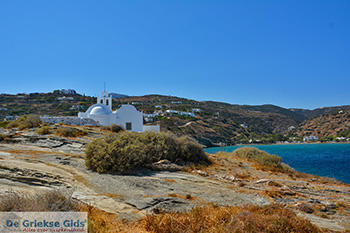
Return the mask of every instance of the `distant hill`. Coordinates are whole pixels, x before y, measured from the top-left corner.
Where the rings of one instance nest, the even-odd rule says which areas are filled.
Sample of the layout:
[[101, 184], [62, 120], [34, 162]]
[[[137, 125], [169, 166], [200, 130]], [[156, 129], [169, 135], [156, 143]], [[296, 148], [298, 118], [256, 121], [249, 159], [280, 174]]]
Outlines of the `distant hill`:
[[[329, 117], [334, 113], [350, 110], [350, 106], [345, 106], [321, 108], [312, 110], [300, 109], [288, 109], [269, 104], [256, 106], [231, 104], [212, 101], [198, 101], [172, 96], [155, 95], [135, 96], [128, 96], [112, 92], [114, 109], [122, 104], [129, 103], [133, 103], [137, 109], [146, 113], [153, 113], [157, 110], [162, 110], [164, 114], [165, 110], [173, 110], [185, 112], [193, 112], [195, 117], [174, 114], [155, 117], [153, 124], [160, 124], [162, 131], [170, 131], [177, 135], [189, 135], [193, 137], [203, 144], [209, 146], [217, 145], [220, 143], [229, 144], [253, 142], [269, 142], [273, 141], [286, 140], [286, 136], [302, 136], [306, 134], [310, 134], [322, 135], [333, 134], [347, 122], [347, 118], [342, 117], [336, 122], [337, 117]], [[65, 95], [60, 91], [55, 91], [51, 93], [42, 93], [20, 94], [15, 95], [3, 94], [0, 95], [0, 119], [8, 115], [38, 114], [59, 115], [65, 116], [70, 115], [75, 116], [80, 111], [85, 111], [88, 107], [96, 102], [96, 97], [84, 96], [79, 94], [69, 95]], [[327, 124], [327, 120], [334, 122], [334, 124]], [[290, 128], [295, 128], [291, 132]]]
[[350, 132], [350, 109], [344, 107], [336, 111], [337, 108], [332, 108], [331, 112], [327, 110], [327, 111], [320, 116], [302, 122], [297, 132], [297, 134], [301, 136], [305, 136], [314, 135], [320, 138], [331, 136], [340, 136], [341, 132]]
[[239, 142], [247, 142], [253, 138], [260, 138], [264, 135], [273, 134], [284, 134], [288, 133], [288, 128], [292, 126], [297, 127], [306, 117], [300, 114], [287, 109], [272, 105], [251, 106], [245, 105], [235, 105], [212, 101], [196, 101], [188, 99], [171, 96], [153, 95], [147, 95], [145, 96], [131, 97], [118, 99], [117, 103], [128, 103], [132, 102], [137, 103], [136, 107], [146, 113], [152, 113], [156, 110], [155, 106], [161, 106], [163, 111], [169, 109], [181, 111], [191, 112], [193, 108], [201, 109], [199, 113], [196, 112], [194, 118], [175, 115], [166, 117], [156, 117], [155, 122], [161, 125], [161, 129], [170, 131], [178, 135], [190, 135], [203, 144], [208, 145], [215, 145], [219, 143], [233, 144]]
[[269, 104], [265, 104], [265, 105], [254, 106], [244, 105], [242, 107], [249, 110], [255, 111], [259, 111], [269, 113], [275, 113], [285, 115], [290, 117], [298, 121], [303, 121], [309, 118], [308, 116], [297, 111], [292, 111], [294, 110], [284, 108], [277, 106]]
[[319, 108], [312, 110], [304, 109], [290, 108], [289, 110], [294, 112], [300, 115], [302, 115], [307, 119], [311, 119], [322, 115], [323, 114], [332, 113], [336, 113], [342, 110], [345, 111], [346, 111], [350, 110], [350, 105], [344, 105], [344, 106], [326, 107]]
[[95, 103], [96, 98], [88, 96], [83, 96], [79, 94], [68, 95], [61, 92], [60, 90], [56, 90], [56, 91], [48, 93], [41, 93], [19, 94], [15, 95], [5, 94], [0, 94], [0, 108], [3, 110], [0, 110], [0, 119], [8, 115], [15, 116], [27, 114], [53, 115], [62, 116], [77, 115], [78, 112], [86, 110], [91, 104]]
[[121, 98], [125, 98], [129, 96], [127, 95], [115, 93], [111, 93], [109, 94], [113, 97], [112, 98], [116, 99]]

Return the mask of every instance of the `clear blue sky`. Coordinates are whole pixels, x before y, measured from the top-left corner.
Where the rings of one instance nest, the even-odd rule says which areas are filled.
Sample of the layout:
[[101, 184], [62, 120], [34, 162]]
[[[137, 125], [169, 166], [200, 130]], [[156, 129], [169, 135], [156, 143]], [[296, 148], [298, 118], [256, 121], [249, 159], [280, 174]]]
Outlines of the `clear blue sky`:
[[174, 1], [160, 0], [144, 1], [130, 0], [126, 1], [108, 0], [83, 1], [55, 0], [1, 0], [0, 8], [0, 93], [37, 92], [46, 92], [62, 88], [71, 88], [88, 95], [95, 95], [102, 91], [104, 81], [109, 91], [131, 95], [157, 94], [172, 95], [200, 100], [213, 100], [239, 104], [265, 104], [269, 103], [285, 107], [314, 108], [318, 107], [350, 104], [350, 1], [326, 0], [231, 1], [181, 0]]

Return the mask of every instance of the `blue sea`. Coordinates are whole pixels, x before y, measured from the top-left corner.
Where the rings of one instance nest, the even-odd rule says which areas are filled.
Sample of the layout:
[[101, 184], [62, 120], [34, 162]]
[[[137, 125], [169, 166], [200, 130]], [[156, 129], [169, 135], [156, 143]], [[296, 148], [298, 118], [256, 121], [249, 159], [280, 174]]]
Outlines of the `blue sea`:
[[[274, 145], [248, 145], [248, 146], [257, 148], [281, 157], [283, 162], [289, 165], [298, 171], [321, 176], [327, 176], [350, 184], [350, 144], [278, 144]], [[220, 151], [220, 147], [206, 148], [205, 152], [213, 154]], [[222, 151], [230, 152], [242, 146], [230, 146], [228, 147], [221, 147]]]

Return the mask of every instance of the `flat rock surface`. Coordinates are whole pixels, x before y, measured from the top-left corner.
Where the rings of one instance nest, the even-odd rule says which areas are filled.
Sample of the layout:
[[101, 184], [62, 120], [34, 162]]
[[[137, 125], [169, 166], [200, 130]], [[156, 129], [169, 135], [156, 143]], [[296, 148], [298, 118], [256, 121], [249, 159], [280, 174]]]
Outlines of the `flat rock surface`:
[[[99, 174], [85, 169], [83, 157], [75, 155], [62, 153], [60, 147], [38, 146], [31, 142], [26, 144], [22, 142], [21, 144], [0, 144], [0, 187], [16, 187], [25, 190], [33, 190], [45, 188], [62, 188], [71, 189], [75, 198], [92, 205], [97, 208], [116, 214], [123, 218], [136, 219], [155, 209], [167, 211], [183, 211], [188, 210], [197, 205], [212, 203], [219, 205], [243, 205], [247, 204], [264, 205], [271, 203], [263, 195], [234, 192], [231, 185], [224, 182], [184, 172], [154, 171], [147, 170], [137, 175], [121, 175]], [[40, 140], [35, 142], [41, 144]]]

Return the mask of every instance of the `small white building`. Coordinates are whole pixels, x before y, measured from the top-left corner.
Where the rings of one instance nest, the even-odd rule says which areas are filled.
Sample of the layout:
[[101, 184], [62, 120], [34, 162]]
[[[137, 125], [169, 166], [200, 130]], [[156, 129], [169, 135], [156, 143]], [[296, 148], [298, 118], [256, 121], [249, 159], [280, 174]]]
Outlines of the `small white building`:
[[[124, 129], [135, 132], [144, 132], [143, 120], [143, 116], [142, 112], [138, 111], [133, 105], [127, 104], [122, 105], [118, 110], [112, 111], [112, 96], [108, 95], [107, 91], [103, 91], [101, 96], [97, 96], [97, 103], [89, 107], [86, 112], [79, 112], [78, 117], [81, 118], [88, 118], [92, 119], [96, 121], [101, 125], [106, 126], [112, 124], [116, 124], [122, 126]], [[156, 127], [151, 130], [157, 129], [160, 127]]]
[[78, 105], [72, 105], [70, 109], [73, 110], [81, 110], [83, 107], [84, 106]]
[[5, 120], [8, 121], [16, 120], [15, 119], [15, 117], [13, 116], [5, 116]]
[[303, 139], [304, 142], [313, 141], [317, 141], [319, 139], [318, 136], [310, 135], [312, 136], [305, 136]]
[[179, 112], [180, 115], [184, 116], [195, 117], [195, 114], [191, 112]]
[[62, 97], [58, 97], [57, 100], [74, 100], [74, 98], [72, 97], [68, 97], [64, 96]]
[[290, 126], [289, 128], [288, 126], [288, 131], [291, 131], [296, 129], [296, 127], [294, 126]]
[[165, 111], [167, 114], [179, 114], [179, 111], [175, 110], [173, 110], [169, 109]]

